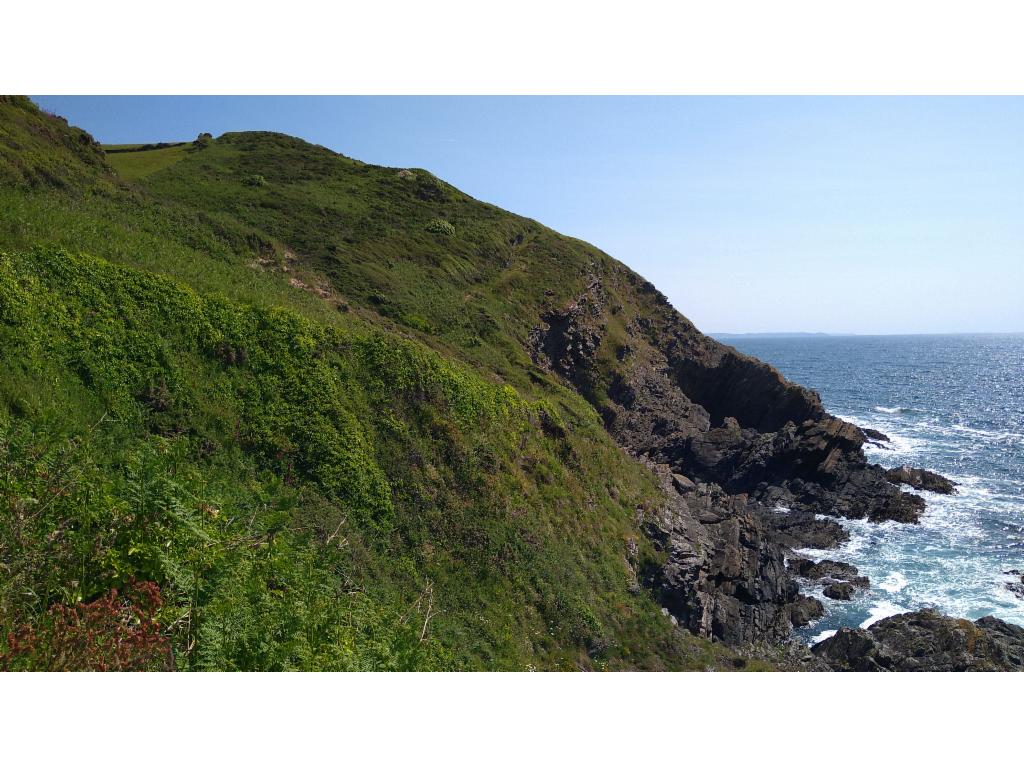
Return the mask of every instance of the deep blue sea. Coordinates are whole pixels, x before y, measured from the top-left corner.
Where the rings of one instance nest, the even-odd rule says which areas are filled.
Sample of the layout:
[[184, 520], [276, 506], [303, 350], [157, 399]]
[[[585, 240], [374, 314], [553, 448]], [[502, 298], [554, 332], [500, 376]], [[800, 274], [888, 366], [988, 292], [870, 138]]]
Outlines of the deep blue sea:
[[960, 484], [957, 496], [924, 493], [928, 508], [919, 525], [842, 521], [852, 538], [837, 550], [806, 551], [813, 558], [829, 557], [855, 564], [871, 581], [871, 588], [850, 602], [832, 601], [813, 588], [803, 587], [826, 605], [825, 617], [799, 634], [806, 641], [823, 639], [842, 626], [865, 626], [889, 615], [929, 606], [953, 616], [975, 619], [989, 614], [1024, 626], [1024, 601], [1006, 589], [1011, 569], [1024, 570], [1024, 335], [938, 335], [934, 336], [766, 337], [723, 338], [724, 342], [776, 366], [787, 378], [819, 392], [828, 411], [856, 424], [881, 430], [891, 438], [891, 450], [867, 447], [868, 458], [888, 468], [905, 463], [937, 471]]

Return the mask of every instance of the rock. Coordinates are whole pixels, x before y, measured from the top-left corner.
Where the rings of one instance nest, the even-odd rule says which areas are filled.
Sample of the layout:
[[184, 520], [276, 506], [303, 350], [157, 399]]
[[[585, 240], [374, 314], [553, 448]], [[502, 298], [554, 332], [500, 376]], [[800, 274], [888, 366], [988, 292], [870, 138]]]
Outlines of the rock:
[[[866, 441], [886, 441], [882, 432], [863, 430], [826, 412], [817, 393], [787, 381], [776, 369], [703, 335], [648, 283], [629, 271], [613, 272], [593, 262], [580, 271], [575, 298], [559, 304], [545, 300], [525, 345], [536, 366], [547, 373], [558, 376], [597, 408], [608, 432], [624, 450], [654, 470], [664, 493], [664, 503], [642, 510], [642, 529], [664, 558], [636, 576], [689, 631], [734, 645], [754, 642], [785, 643], [795, 625], [804, 625], [823, 614], [822, 603], [802, 594], [784, 560], [794, 549], [834, 547], [849, 537], [836, 518], [916, 523], [925, 509], [925, 500], [890, 481], [882, 467], [869, 463], [862, 449]], [[851, 569], [822, 562], [800, 578], [866, 586], [868, 581]], [[632, 292], [646, 309], [634, 316], [620, 310], [623, 291]]]
[[1015, 569], [1005, 572], [1008, 575], [1013, 575], [1020, 576], [1019, 581], [1011, 581], [1004, 586], [1017, 597], [1024, 600], [1024, 574], [1022, 574], [1020, 570]]
[[676, 473], [672, 473], [672, 478], [673, 484], [677, 491], [681, 493], [686, 493], [695, 489], [695, 483], [684, 475]]
[[[700, 484], [684, 496], [677, 491], [668, 466], [649, 464], [661, 481], [667, 506], [645, 514], [645, 531], [655, 548], [665, 553], [665, 564], [643, 576], [662, 605], [678, 620], [681, 626], [700, 636], [719, 640], [734, 646], [762, 641], [785, 642], [793, 628], [790, 604], [799, 599], [799, 588], [785, 570], [785, 548], [775, 540], [746, 496], [727, 494], [715, 484]], [[803, 611], [814, 615], [809, 605]]]
[[926, 470], [903, 465], [897, 468], [887, 470], [885, 474], [888, 480], [895, 484], [906, 484], [918, 490], [930, 491], [948, 495], [956, 492], [956, 487], [954, 483], [946, 478], [936, 473]]
[[946, 617], [930, 609], [885, 618], [865, 629], [843, 629], [812, 648], [813, 653], [823, 659], [834, 669], [845, 671], [1001, 671], [1024, 670], [1024, 627], [1015, 626], [989, 616], [974, 622]]
[[824, 595], [829, 598], [836, 600], [848, 601], [852, 599], [856, 587], [851, 582], [835, 582], [826, 586], [824, 590]]
[[824, 606], [817, 599], [807, 596], [801, 596], [790, 605], [790, 615], [793, 626], [798, 627], [805, 626], [824, 615]]
[[869, 586], [869, 580], [865, 577], [859, 575], [859, 571], [855, 566], [842, 562], [826, 559], [816, 562], [807, 559], [798, 558], [790, 560], [789, 567], [792, 572], [801, 577], [816, 581], [828, 580], [832, 582], [847, 582], [853, 587], [863, 588]]
[[886, 435], [878, 430], [867, 428], [862, 428], [862, 431], [868, 441], [875, 444], [886, 443], [890, 442], [890, 438]]

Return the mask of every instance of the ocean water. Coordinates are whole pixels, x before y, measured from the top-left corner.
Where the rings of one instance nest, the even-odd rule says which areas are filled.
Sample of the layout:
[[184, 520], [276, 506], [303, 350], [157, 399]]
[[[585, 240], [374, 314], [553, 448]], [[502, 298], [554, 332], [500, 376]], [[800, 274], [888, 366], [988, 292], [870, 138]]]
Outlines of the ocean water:
[[803, 551], [815, 559], [827, 557], [855, 564], [871, 581], [871, 587], [848, 602], [830, 600], [808, 584], [802, 590], [821, 599], [827, 615], [798, 634], [805, 641], [819, 641], [844, 626], [866, 626], [889, 615], [931, 606], [949, 615], [975, 619], [989, 614], [1024, 626], [1024, 601], [1006, 589], [1006, 584], [1021, 577], [1004, 574], [1011, 569], [1024, 570], [1024, 335], [939, 335], [934, 336], [750, 337], [723, 339], [726, 343], [776, 366], [789, 379], [819, 392], [828, 411], [860, 426], [876, 428], [891, 437], [890, 449], [867, 447], [868, 459], [889, 468], [906, 463], [936, 471], [959, 483], [959, 493], [952, 497], [923, 492], [928, 507], [919, 525], [842, 521], [852, 538], [838, 549]]

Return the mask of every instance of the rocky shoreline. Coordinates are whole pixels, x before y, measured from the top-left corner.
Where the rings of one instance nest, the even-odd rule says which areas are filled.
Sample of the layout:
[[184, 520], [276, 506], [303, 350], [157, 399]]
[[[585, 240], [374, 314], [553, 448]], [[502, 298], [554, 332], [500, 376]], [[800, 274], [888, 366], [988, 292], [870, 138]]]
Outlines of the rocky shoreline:
[[[826, 412], [817, 394], [785, 380], [776, 369], [703, 335], [647, 283], [638, 288], [654, 296], [655, 310], [627, 326], [629, 342], [617, 346], [613, 368], [603, 370], [600, 352], [609, 325], [609, 299], [596, 276], [582, 295], [568, 305], [545, 312], [529, 340], [535, 364], [559, 375], [599, 408], [607, 429], [623, 449], [655, 471], [666, 501], [658, 508], [638, 510], [644, 531], [662, 558], [656, 565], [631, 562], [640, 583], [649, 588], [682, 629], [736, 647], [767, 643], [784, 647], [794, 631], [824, 615], [823, 603], [801, 592], [798, 579], [823, 585], [828, 598], [846, 600], [869, 585], [853, 566], [828, 559], [816, 563], [797, 556], [793, 550], [835, 548], [849, 537], [836, 518], [916, 524], [925, 510], [925, 499], [913, 491], [956, 493], [955, 484], [933, 471], [905, 466], [888, 470], [868, 461], [862, 448], [868, 443], [885, 446], [889, 438], [877, 430], [863, 430]], [[1022, 668], [1017, 629], [991, 618], [972, 623], [935, 615], [904, 614], [863, 630], [843, 630], [802, 657], [806, 668], [859, 669]], [[912, 627], [913, 641], [897, 642], [896, 627]], [[985, 641], [961, 652], [975, 632]]]

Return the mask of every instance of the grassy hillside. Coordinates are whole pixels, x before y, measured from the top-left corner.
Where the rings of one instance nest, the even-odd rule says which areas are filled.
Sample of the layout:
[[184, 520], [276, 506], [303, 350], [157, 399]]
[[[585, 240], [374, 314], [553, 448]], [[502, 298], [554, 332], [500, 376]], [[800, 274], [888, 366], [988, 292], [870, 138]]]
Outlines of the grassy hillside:
[[[548, 305], [572, 300], [598, 272], [606, 277], [622, 325], [659, 297], [626, 289], [637, 277], [595, 249], [465, 196], [425, 171], [376, 168], [276, 134], [238, 134], [162, 149], [104, 153], [90, 137], [20, 98], [0, 100], [0, 659], [8, 668], [326, 669], [730, 668], [733, 653], [674, 629], [636, 578], [657, 557], [639, 530], [643, 513], [661, 503], [654, 478], [611, 441], [593, 404], [535, 365], [527, 351], [531, 320]], [[603, 355], [613, 360], [615, 327]]]
[[170, 145], [103, 145], [109, 163], [117, 172], [120, 177], [130, 180], [139, 180], [171, 165], [183, 158], [186, 152], [194, 149], [194, 145], [187, 143], [175, 143]]

